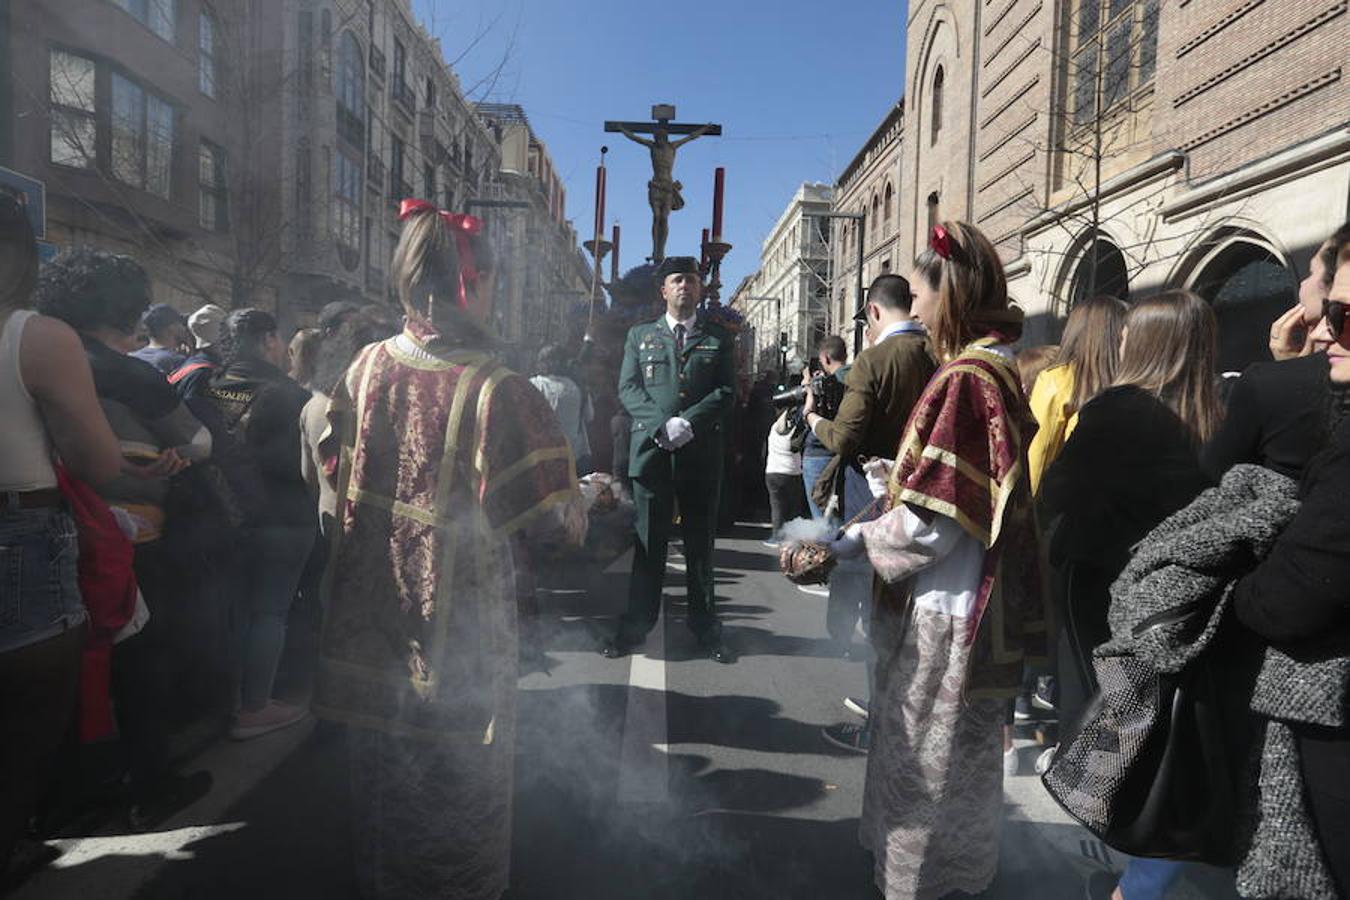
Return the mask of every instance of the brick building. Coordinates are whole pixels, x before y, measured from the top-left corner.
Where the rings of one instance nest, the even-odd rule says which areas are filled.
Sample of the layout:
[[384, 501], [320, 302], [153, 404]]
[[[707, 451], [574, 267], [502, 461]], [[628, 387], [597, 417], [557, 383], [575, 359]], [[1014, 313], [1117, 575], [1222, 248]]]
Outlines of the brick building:
[[900, 230], [897, 223], [901, 183], [901, 155], [904, 127], [904, 101], [893, 106], [863, 146], [838, 177], [834, 187], [836, 211], [863, 216], [854, 220], [833, 220], [833, 254], [831, 308], [832, 331], [844, 336], [851, 347], [854, 330], [852, 316], [858, 307], [859, 251], [861, 243], [862, 270], [861, 283], [864, 288], [878, 275], [890, 272], [908, 274], [909, 255], [898, 253]]
[[1295, 285], [1320, 241], [1350, 215], [1350, 89], [1344, 70], [1350, 18], [1346, 0], [912, 0], [907, 18], [905, 111], [897, 188], [899, 195], [897, 255], [910, 259], [922, 247], [931, 221], [955, 217], [976, 223], [996, 242], [1008, 267], [1010, 292], [1033, 316], [1028, 341], [1051, 339], [1073, 300], [1094, 292], [1138, 296], [1167, 287], [1193, 288], [1214, 303], [1221, 322], [1223, 367], [1236, 369], [1263, 355], [1267, 322], [1292, 302]]

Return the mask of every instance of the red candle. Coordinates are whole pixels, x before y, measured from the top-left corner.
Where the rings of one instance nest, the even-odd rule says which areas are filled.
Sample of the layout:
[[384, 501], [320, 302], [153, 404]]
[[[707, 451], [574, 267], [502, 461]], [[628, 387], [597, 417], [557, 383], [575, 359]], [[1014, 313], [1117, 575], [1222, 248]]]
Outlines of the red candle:
[[702, 229], [700, 250], [701, 250], [700, 264], [701, 268], [706, 268], [708, 261], [708, 250], [709, 238], [710, 232], [708, 228]]
[[620, 243], [620, 227], [617, 223], [612, 226], [611, 251], [611, 282], [618, 282], [620, 273], [620, 261], [619, 257]]
[[606, 169], [603, 164], [597, 167], [596, 180], [596, 195], [594, 237], [597, 243], [602, 239], [605, 219], [606, 185]]
[[715, 180], [713, 206], [712, 236], [714, 241], [720, 241], [722, 237], [723, 217], [723, 207], [725, 172], [724, 167], [716, 167], [715, 172]]

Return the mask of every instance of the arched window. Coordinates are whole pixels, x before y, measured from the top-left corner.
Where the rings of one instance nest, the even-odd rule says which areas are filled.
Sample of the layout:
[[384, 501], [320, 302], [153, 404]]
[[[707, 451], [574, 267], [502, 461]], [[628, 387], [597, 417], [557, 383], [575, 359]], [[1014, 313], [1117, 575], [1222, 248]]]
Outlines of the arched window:
[[929, 194], [927, 200], [927, 210], [928, 230], [930, 231], [940, 220], [940, 215], [939, 208], [940, 200], [939, 193], [935, 191]]
[[931, 134], [930, 143], [936, 144], [942, 127], [943, 109], [943, 93], [945, 77], [944, 67], [940, 66], [936, 69], [933, 80], [931, 107]]
[[878, 227], [878, 215], [880, 207], [880, 202], [878, 196], [874, 194], [871, 201], [871, 210], [870, 217], [873, 229], [873, 241], [878, 238], [880, 229]]
[[883, 207], [884, 232], [888, 238], [892, 230], [894, 199], [894, 192], [892, 184], [888, 182], [885, 187]]
[[1070, 293], [1070, 309], [1080, 301], [1090, 297], [1105, 295], [1127, 300], [1129, 291], [1127, 266], [1122, 251], [1106, 236], [1098, 236], [1095, 241], [1090, 239], [1074, 272]]
[[1213, 305], [1219, 328], [1219, 367], [1221, 371], [1241, 371], [1253, 362], [1268, 358], [1266, 338], [1268, 324], [1296, 302], [1299, 280], [1270, 249], [1248, 240], [1236, 240], [1211, 257], [1199, 273], [1192, 288]]

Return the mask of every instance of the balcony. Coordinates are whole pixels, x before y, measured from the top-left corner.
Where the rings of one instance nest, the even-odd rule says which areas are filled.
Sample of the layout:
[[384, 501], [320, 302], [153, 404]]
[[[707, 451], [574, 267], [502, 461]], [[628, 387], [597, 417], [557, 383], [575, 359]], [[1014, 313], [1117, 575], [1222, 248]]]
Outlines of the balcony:
[[355, 148], [361, 148], [365, 146], [365, 123], [362, 117], [355, 114], [339, 103], [337, 114], [337, 130], [339, 138]]
[[404, 113], [411, 117], [416, 109], [416, 98], [414, 92], [405, 81], [394, 81], [391, 85], [390, 90], [391, 98], [396, 102], [395, 106], [401, 106]]

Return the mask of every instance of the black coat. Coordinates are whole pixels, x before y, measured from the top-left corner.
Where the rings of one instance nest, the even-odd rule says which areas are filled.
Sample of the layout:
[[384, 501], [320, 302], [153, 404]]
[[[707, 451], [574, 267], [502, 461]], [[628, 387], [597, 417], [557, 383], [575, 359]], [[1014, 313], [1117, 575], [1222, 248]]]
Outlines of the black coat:
[[1043, 479], [1040, 499], [1045, 522], [1059, 521], [1051, 543], [1051, 561], [1088, 562], [1118, 574], [1128, 560], [1130, 548], [1165, 518], [1185, 506], [1214, 481], [1202, 470], [1192, 434], [1167, 406], [1143, 390], [1128, 386], [1108, 389], [1082, 407], [1076, 428]]
[[[1279, 647], [1294, 658], [1319, 658], [1330, 652], [1342, 655], [1350, 644], [1350, 419], [1343, 419], [1332, 434], [1325, 450], [1310, 463], [1301, 487], [1302, 506], [1265, 559], [1235, 587], [1233, 600], [1239, 620], [1262, 640]], [[1304, 725], [1296, 729], [1304, 781], [1318, 838], [1343, 893], [1350, 890], [1350, 728], [1318, 728]]]
[[1224, 423], [1202, 451], [1202, 465], [1216, 483], [1228, 469], [1239, 463], [1258, 464], [1298, 480], [1312, 455], [1325, 443], [1326, 413], [1329, 378], [1327, 357], [1321, 353], [1281, 362], [1258, 363], [1247, 369], [1230, 392]]

